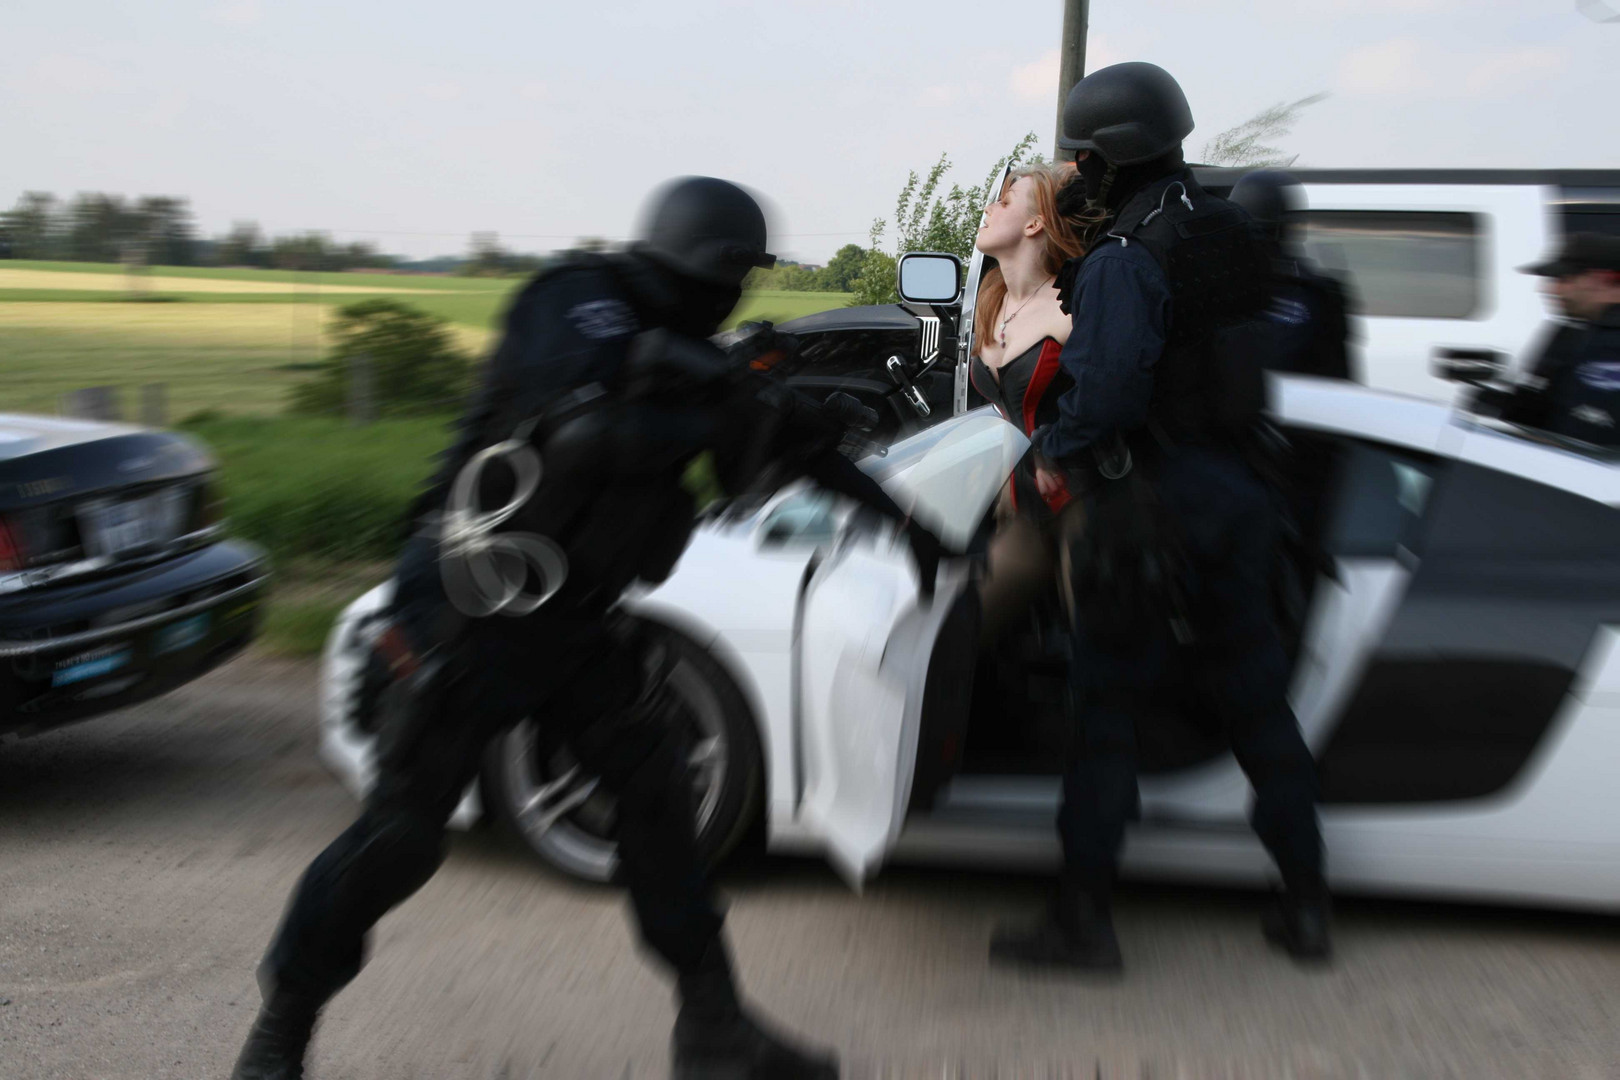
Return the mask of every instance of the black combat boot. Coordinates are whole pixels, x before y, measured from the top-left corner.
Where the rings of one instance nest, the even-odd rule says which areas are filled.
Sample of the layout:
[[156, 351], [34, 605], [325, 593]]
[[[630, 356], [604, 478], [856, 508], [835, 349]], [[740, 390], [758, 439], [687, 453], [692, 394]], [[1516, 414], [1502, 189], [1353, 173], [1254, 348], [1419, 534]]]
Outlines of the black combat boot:
[[672, 1038], [673, 1080], [836, 1080], [840, 1076], [836, 1058], [801, 1050], [758, 1024], [741, 1008], [723, 946], [717, 941], [710, 946], [697, 970], [679, 977], [680, 1006]]
[[1263, 915], [1262, 928], [1267, 940], [1284, 949], [1295, 960], [1307, 962], [1326, 962], [1331, 956], [1331, 910], [1326, 886], [1319, 874], [1286, 881], [1286, 888], [1276, 896], [1273, 907]]
[[323, 1001], [282, 991], [269, 995], [260, 1008], [229, 1080], [302, 1080], [304, 1056]]
[[992, 936], [990, 954], [992, 962], [1020, 966], [1057, 967], [1104, 974], [1116, 974], [1123, 970], [1122, 956], [1111, 917], [1107, 888], [1087, 888], [1067, 877], [1061, 884], [1045, 918], [1037, 923], [1011, 924], [998, 927]]

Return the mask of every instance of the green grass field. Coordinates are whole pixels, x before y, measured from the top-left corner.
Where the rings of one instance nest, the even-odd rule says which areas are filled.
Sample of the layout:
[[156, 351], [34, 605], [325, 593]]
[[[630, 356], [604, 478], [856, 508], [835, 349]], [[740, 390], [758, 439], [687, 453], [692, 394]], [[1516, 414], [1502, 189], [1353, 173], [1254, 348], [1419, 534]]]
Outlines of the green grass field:
[[[391, 296], [449, 320], [463, 349], [478, 356], [488, 348], [506, 303], [521, 280], [173, 267], [153, 267], [149, 277], [167, 283], [142, 301], [130, 300], [122, 287], [122, 267], [110, 264], [15, 261], [0, 262], [0, 410], [55, 413], [62, 394], [87, 386], [111, 385], [124, 388], [126, 406], [133, 415], [138, 386], [162, 382], [167, 388], [171, 421], [205, 409], [236, 415], [268, 415], [281, 411], [289, 387], [303, 379], [327, 350], [326, 326], [335, 307], [371, 296]], [[778, 322], [848, 303], [847, 294], [772, 292], [748, 293], [731, 321], [767, 318]], [[119, 288], [99, 290], [79, 288], [89, 275], [119, 283]], [[166, 286], [182, 280], [228, 291], [174, 291]], [[5, 288], [6, 281], [29, 283], [29, 288]], [[288, 291], [239, 291], [246, 288]]]
[[[112, 264], [0, 261], [0, 411], [55, 413], [62, 395], [83, 387], [109, 385], [123, 389], [126, 415], [136, 416], [141, 385], [161, 382], [167, 390], [169, 422], [209, 445], [218, 457], [232, 531], [268, 548], [279, 573], [261, 642], [271, 650], [302, 654], [317, 652], [332, 618], [344, 605], [384, 577], [398, 542], [403, 512], [432, 469], [432, 458], [447, 442], [446, 418], [383, 421], [357, 429], [340, 420], [282, 416], [289, 388], [306, 378], [328, 350], [327, 327], [337, 306], [372, 296], [391, 296], [447, 319], [462, 349], [481, 356], [493, 341], [501, 312], [522, 280], [169, 267], [153, 267], [142, 300], [130, 300], [121, 267]], [[848, 303], [846, 294], [765, 292], [747, 294], [730, 322], [764, 319], [780, 322]]]

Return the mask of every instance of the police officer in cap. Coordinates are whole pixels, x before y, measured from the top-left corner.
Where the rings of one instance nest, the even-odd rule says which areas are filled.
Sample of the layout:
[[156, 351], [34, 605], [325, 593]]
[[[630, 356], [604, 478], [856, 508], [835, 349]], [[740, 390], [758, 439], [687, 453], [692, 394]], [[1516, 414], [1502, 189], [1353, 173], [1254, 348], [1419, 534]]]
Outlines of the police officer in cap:
[[1279, 338], [1274, 368], [1279, 371], [1343, 379], [1353, 378], [1348, 348], [1350, 331], [1346, 293], [1342, 283], [1313, 265], [1297, 247], [1292, 226], [1304, 204], [1300, 183], [1285, 171], [1265, 169], [1246, 173], [1233, 187], [1229, 199], [1247, 211], [1260, 230], [1270, 257], [1270, 299], [1265, 318], [1277, 328]]
[[[359, 972], [370, 927], [433, 876], [443, 857], [445, 826], [491, 739], [524, 717], [538, 718], [615, 797], [619, 858], [642, 940], [676, 977], [680, 1006], [671, 1047], [677, 1078], [834, 1078], [837, 1064], [764, 1029], [740, 1003], [696, 839], [688, 740], [663, 676], [666, 658], [655, 635], [612, 610], [632, 581], [659, 582], [671, 571], [694, 526], [694, 504], [681, 479], [698, 454], [709, 453], [719, 481], [732, 493], [800, 474], [905, 521], [904, 513], [837, 449], [845, 428], [823, 409], [706, 340], [736, 305], [748, 270], [770, 265], [763, 212], [746, 191], [719, 179], [688, 177], [661, 189], [628, 252], [568, 256], [535, 277], [506, 314], [505, 332], [438, 476], [412, 511], [414, 529], [397, 569], [394, 602], [376, 639], [379, 737], [377, 781], [359, 818], [304, 872], [258, 974], [264, 1000], [232, 1076], [238, 1080], [297, 1079], [319, 1009]], [[931, 532], [908, 520], [904, 529], [928, 586], [939, 551]]]
[[1091, 247], [1058, 280], [1074, 325], [1060, 360], [1075, 385], [1059, 402], [1059, 419], [1035, 432], [1039, 486], [1050, 491], [1066, 485], [1082, 508], [1078, 537], [1067, 545], [1066, 570], [1076, 626], [1071, 678], [1077, 726], [1058, 820], [1065, 867], [1050, 914], [1033, 925], [1001, 928], [991, 942], [994, 961], [1112, 971], [1123, 965], [1111, 917], [1111, 898], [1125, 825], [1137, 809], [1136, 728], [1156, 687], [1181, 666], [1218, 717], [1255, 791], [1252, 823], [1281, 870], [1286, 890], [1266, 924], [1269, 935], [1297, 957], [1324, 958], [1330, 948], [1313, 762], [1286, 698], [1288, 667], [1267, 602], [1275, 523], [1272, 498], [1240, 451], [1264, 398], [1259, 373], [1243, 371], [1245, 338], [1267, 301], [1268, 259], [1245, 212], [1201, 189], [1183, 160], [1181, 142], [1194, 126], [1190, 108], [1176, 80], [1153, 64], [1124, 62], [1087, 75], [1066, 98], [1060, 148], [1073, 151], [1090, 206], [1106, 216]]
[[1560, 317], [1551, 322], [1535, 350], [1526, 375], [1509, 393], [1484, 391], [1476, 401], [1477, 408], [1498, 413], [1504, 420], [1605, 447], [1620, 445], [1620, 237], [1581, 232], [1568, 235], [1557, 254], [1521, 269], [1544, 279], [1544, 291]]

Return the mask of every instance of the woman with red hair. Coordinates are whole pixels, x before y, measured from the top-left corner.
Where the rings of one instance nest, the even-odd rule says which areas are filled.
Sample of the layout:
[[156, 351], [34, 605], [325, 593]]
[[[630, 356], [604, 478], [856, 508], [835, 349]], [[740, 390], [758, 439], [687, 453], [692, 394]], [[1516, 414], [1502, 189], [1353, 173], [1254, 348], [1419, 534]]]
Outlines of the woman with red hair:
[[[1064, 189], [1076, 176], [1073, 165], [1038, 165], [1013, 172], [986, 212], [974, 246], [997, 262], [981, 283], [974, 323], [975, 354], [970, 361], [970, 378], [975, 390], [1027, 435], [1055, 418], [1058, 398], [1073, 385], [1058, 360], [1072, 322], [1061, 308], [1056, 278], [1064, 263], [1083, 254], [1083, 236], [1091, 221], [1083, 211], [1070, 211]], [[988, 647], [1041, 592], [1055, 583], [1058, 516], [1070, 502], [1067, 491], [1057, 490], [1043, 497], [1037, 489], [1032, 455], [1021, 462], [998, 500], [996, 531], [989, 545], [987, 575], [980, 584], [983, 613], [981, 641]]]

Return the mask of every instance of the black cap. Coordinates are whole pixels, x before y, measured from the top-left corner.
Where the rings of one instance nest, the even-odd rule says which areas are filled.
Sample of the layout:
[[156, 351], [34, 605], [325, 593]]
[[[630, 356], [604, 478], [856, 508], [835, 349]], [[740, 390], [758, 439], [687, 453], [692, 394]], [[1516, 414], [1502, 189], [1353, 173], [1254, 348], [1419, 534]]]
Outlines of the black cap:
[[1567, 235], [1556, 254], [1540, 261], [1520, 268], [1521, 272], [1547, 277], [1563, 277], [1582, 273], [1591, 270], [1606, 270], [1620, 272], [1620, 237], [1588, 232], [1578, 232]]

